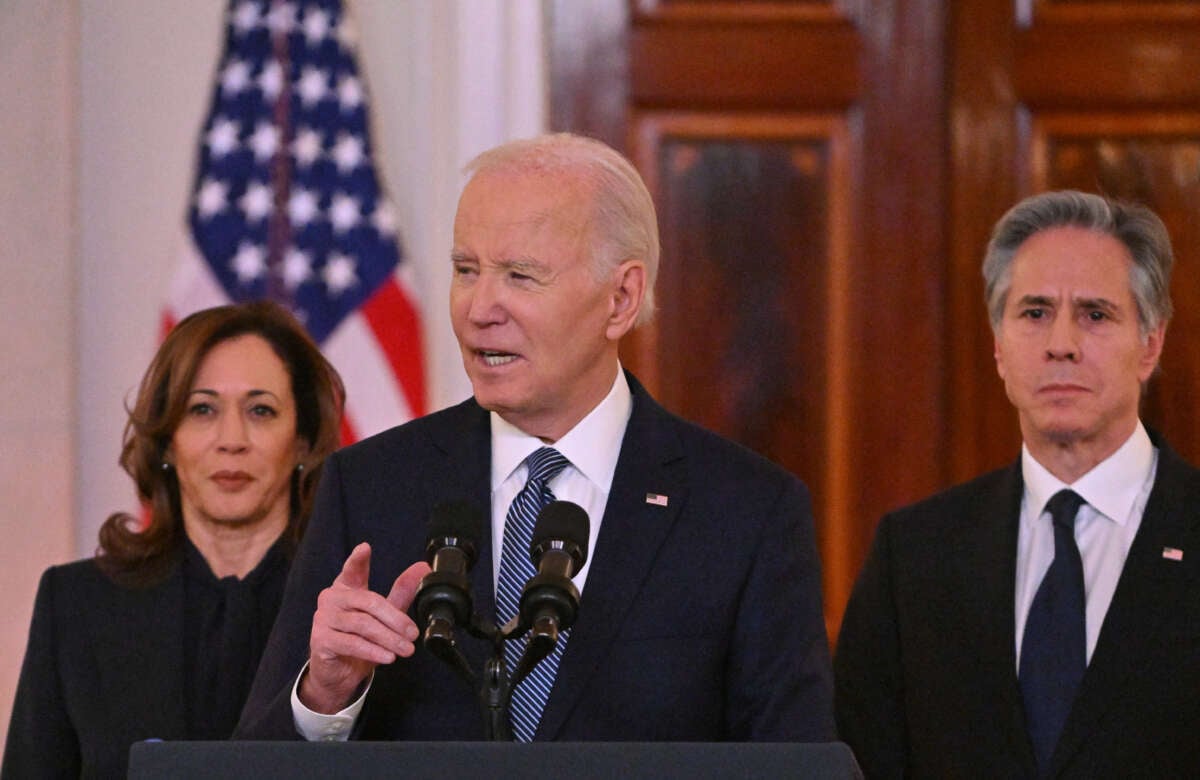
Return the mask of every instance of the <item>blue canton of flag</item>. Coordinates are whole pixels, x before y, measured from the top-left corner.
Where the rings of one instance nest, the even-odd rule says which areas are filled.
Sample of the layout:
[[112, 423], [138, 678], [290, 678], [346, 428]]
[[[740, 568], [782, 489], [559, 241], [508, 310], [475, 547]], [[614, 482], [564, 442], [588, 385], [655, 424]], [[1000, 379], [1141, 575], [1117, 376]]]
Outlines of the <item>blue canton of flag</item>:
[[198, 308], [233, 301], [268, 298], [282, 302], [294, 312], [343, 375], [347, 388], [347, 441], [424, 413], [424, 380], [419, 318], [397, 270], [402, 262], [393, 212], [382, 192], [373, 164], [365, 91], [355, 60], [354, 28], [338, 0], [232, 0], [228, 12], [225, 45], [208, 118], [202, 131], [195, 187], [188, 214], [190, 233], [198, 255], [187, 259], [176, 280], [165, 320], [168, 325]]
[[400, 259], [391, 213], [383, 201], [371, 160], [363, 89], [352, 54], [344, 44], [341, 7], [338, 2], [279, 3], [271, 6], [264, 0], [242, 0], [233, 6], [229, 21], [225, 54], [201, 151], [197, 191], [189, 216], [196, 243], [232, 300], [269, 297], [289, 303], [319, 343], [394, 270]]

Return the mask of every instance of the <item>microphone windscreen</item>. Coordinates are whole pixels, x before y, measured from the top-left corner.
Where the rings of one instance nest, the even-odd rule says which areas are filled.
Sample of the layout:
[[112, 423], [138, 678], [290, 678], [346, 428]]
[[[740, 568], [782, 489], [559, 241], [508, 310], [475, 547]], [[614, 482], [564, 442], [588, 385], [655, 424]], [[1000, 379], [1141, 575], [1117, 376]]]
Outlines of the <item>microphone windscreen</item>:
[[441, 544], [440, 539], [455, 538], [460, 540], [458, 546], [470, 549], [472, 555], [480, 537], [483, 525], [483, 513], [476, 505], [465, 501], [452, 501], [438, 504], [433, 508], [429, 523], [429, 542]]
[[553, 501], [545, 506], [539, 514], [533, 532], [531, 542], [531, 551], [550, 541], [561, 541], [577, 547], [581, 554], [580, 566], [586, 561], [588, 553], [589, 519], [585, 510], [577, 504], [567, 501]]

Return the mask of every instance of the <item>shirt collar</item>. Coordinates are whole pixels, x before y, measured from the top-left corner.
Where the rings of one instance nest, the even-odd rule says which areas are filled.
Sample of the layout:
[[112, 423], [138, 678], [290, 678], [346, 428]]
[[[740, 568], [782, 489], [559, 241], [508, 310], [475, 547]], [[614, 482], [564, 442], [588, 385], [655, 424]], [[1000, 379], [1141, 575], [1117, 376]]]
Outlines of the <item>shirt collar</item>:
[[240, 579], [231, 575], [220, 579], [214, 574], [208, 561], [185, 532], [184, 537], [184, 568], [185, 576], [196, 582], [219, 588], [223, 586], [228, 587], [256, 587], [268, 578], [276, 568], [288, 565], [287, 549], [289, 542], [289, 531], [285, 530], [273, 543], [253, 570]]
[[[584, 477], [607, 492], [611, 485], [624, 434], [632, 409], [631, 392], [623, 371], [619, 365], [614, 383], [606, 397], [587, 415], [553, 445]], [[545, 445], [541, 440], [522, 431], [492, 411], [490, 417], [492, 449], [491, 487], [494, 492], [519, 467], [530, 454]]]
[[1022, 446], [1022, 468], [1027, 504], [1036, 516], [1040, 515], [1047, 501], [1061, 489], [1070, 488], [1101, 514], [1122, 526], [1128, 521], [1134, 503], [1154, 467], [1156, 452], [1140, 419], [1133, 433], [1120, 448], [1071, 485], [1064, 484], [1033, 457], [1026, 446]]

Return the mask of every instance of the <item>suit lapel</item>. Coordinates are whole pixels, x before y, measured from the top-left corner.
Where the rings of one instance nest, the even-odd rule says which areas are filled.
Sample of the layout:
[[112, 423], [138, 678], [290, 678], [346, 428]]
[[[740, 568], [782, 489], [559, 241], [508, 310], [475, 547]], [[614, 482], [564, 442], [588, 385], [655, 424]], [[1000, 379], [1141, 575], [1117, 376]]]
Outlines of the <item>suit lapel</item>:
[[[581, 608], [538, 730], [538, 739], [554, 740], [617, 636], [620, 624], [646, 578], [687, 497], [684, 449], [670, 426], [670, 416], [629, 376], [634, 401], [582, 599]], [[648, 493], [668, 497], [667, 507], [647, 502]]]
[[145, 734], [164, 739], [176, 739], [185, 737], [183, 662], [183, 586], [181, 566], [176, 565], [165, 581], [148, 588], [128, 589], [111, 584], [100, 609], [93, 614], [92, 632], [102, 687], [115, 722], [130, 722], [131, 733]]
[[1196, 538], [1197, 514], [1194, 508], [1200, 500], [1197, 473], [1160, 441], [1156, 440], [1159, 456], [1155, 483], [1107, 613], [1090, 663], [1055, 754], [1054, 770], [1061, 768], [1084, 743], [1090, 733], [1108, 709], [1123, 699], [1123, 688], [1131, 673], [1142, 667], [1147, 650], [1156, 642], [1159, 627], [1183, 596], [1195, 566], [1191, 560], [1176, 561], [1163, 558], [1164, 548], [1184, 550], [1190, 555], [1200, 555], [1200, 550], [1189, 550], [1187, 542]]
[[1014, 611], [1017, 537], [1023, 486], [1019, 461], [1001, 472], [998, 481], [975, 497], [978, 526], [966, 525], [961, 545], [961, 578], [967, 615], [963, 624], [972, 628], [966, 641], [978, 647], [980, 672], [985, 682], [985, 689], [994, 692], [993, 702], [981, 702], [981, 706], [994, 708], [1000, 732], [1016, 757], [1032, 771], [1034, 767], [1034, 758], [1026, 730], [1016, 671]]

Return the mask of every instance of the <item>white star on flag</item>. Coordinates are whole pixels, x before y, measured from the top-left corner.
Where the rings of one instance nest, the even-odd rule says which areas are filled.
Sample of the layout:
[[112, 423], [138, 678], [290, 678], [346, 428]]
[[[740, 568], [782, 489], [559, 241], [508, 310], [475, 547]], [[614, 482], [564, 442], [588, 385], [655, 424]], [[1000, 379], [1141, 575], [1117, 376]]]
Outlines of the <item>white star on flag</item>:
[[273, 208], [273, 194], [270, 187], [260, 182], [254, 181], [249, 184], [246, 191], [240, 200], [239, 204], [248, 221], [252, 223], [259, 222], [270, 214]]
[[243, 36], [253, 30], [259, 24], [259, 12], [256, 4], [250, 0], [239, 3], [231, 15], [231, 24], [233, 28], [238, 34]]
[[329, 21], [328, 14], [321, 10], [311, 10], [306, 16], [303, 23], [304, 34], [307, 42], [310, 46], [316, 46], [327, 36], [329, 28]]
[[267, 26], [274, 35], [285, 35], [291, 31], [295, 23], [295, 8], [290, 2], [274, 3], [267, 15]]
[[331, 254], [322, 272], [322, 279], [332, 295], [339, 295], [354, 285], [357, 281], [355, 270], [355, 263], [353, 259], [343, 254], [336, 252]]
[[210, 218], [224, 209], [226, 205], [227, 193], [227, 186], [222, 182], [211, 179], [205, 179], [198, 192], [196, 201], [197, 209], [202, 219]]
[[303, 188], [296, 187], [289, 200], [288, 209], [289, 219], [295, 227], [302, 228], [312, 221], [319, 212], [319, 206], [316, 194]]
[[292, 152], [298, 164], [304, 168], [311, 166], [320, 156], [322, 152], [322, 139], [319, 133], [309, 127], [302, 127], [298, 132], [292, 146]]
[[381, 200], [378, 204], [376, 209], [372, 217], [372, 223], [376, 230], [383, 235], [389, 236], [394, 234], [396, 229], [396, 222], [395, 213], [390, 201]]
[[298, 86], [298, 92], [304, 105], [310, 107], [322, 100], [328, 92], [328, 73], [313, 67], [308, 67], [303, 70]]
[[278, 62], [273, 60], [264, 67], [259, 77], [258, 85], [263, 95], [265, 101], [274, 101], [279, 95], [282, 89], [283, 81], [283, 74], [281, 66]]
[[234, 96], [245, 90], [251, 82], [249, 65], [242, 61], [236, 60], [229, 63], [223, 72], [221, 79], [222, 92], [230, 96]]
[[244, 284], [251, 283], [266, 272], [266, 262], [265, 253], [262, 247], [247, 241], [240, 244], [237, 252], [231, 260], [231, 264], [240, 282]]
[[249, 146], [253, 149], [256, 160], [260, 163], [270, 159], [275, 153], [278, 148], [279, 138], [279, 129], [264, 120], [258, 124], [249, 141]]
[[283, 262], [282, 277], [287, 288], [293, 291], [306, 281], [312, 277], [312, 267], [311, 260], [308, 254], [292, 246], [287, 252]]
[[334, 193], [329, 211], [330, 222], [336, 232], [342, 233], [351, 229], [357, 225], [361, 218], [359, 203], [356, 199], [344, 193]]
[[222, 158], [238, 147], [238, 133], [239, 129], [237, 123], [225, 117], [221, 117], [216, 119], [212, 127], [206, 136], [206, 142], [213, 156], [218, 159]]
[[332, 151], [332, 156], [340, 173], [347, 174], [361, 165], [364, 159], [363, 145], [361, 140], [356, 136], [346, 133], [341, 133]]
[[350, 75], [346, 75], [339, 81], [337, 89], [339, 104], [342, 110], [349, 111], [358, 107], [363, 101], [363, 93], [361, 82], [355, 77]]

